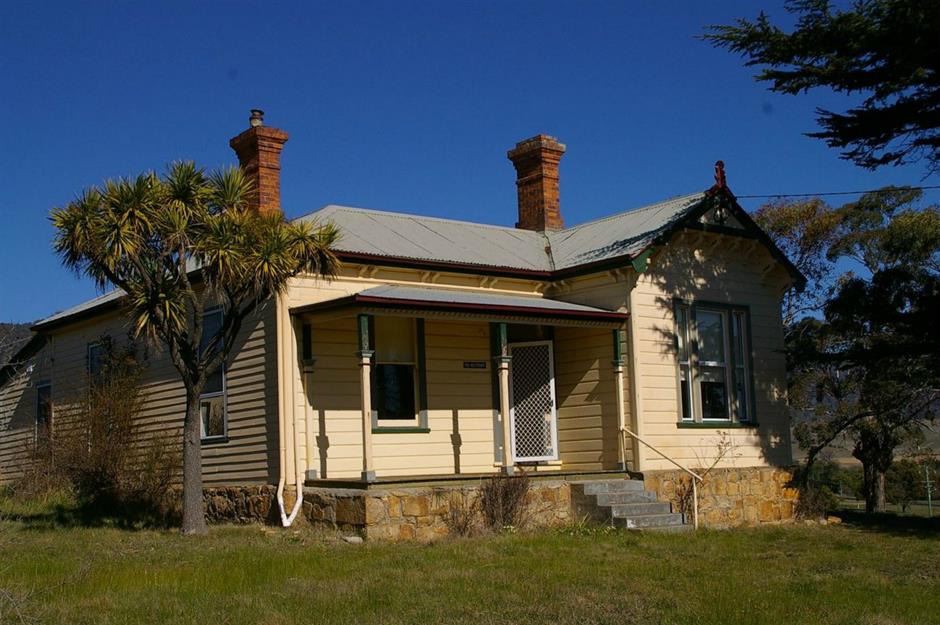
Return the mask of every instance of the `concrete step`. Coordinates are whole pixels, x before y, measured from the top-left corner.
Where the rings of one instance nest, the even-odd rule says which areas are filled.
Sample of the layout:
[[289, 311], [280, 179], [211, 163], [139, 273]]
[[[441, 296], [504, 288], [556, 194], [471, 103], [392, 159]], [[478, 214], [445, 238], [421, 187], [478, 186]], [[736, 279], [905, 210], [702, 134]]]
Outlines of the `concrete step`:
[[621, 480], [612, 480], [594, 481], [582, 483], [584, 494], [591, 495], [644, 491], [644, 485], [641, 480], [623, 479]]
[[618, 504], [610, 507], [613, 518], [626, 518], [643, 515], [668, 514], [672, 512], [670, 504], [666, 502], [652, 501], [654, 502], [632, 503]]
[[656, 502], [657, 498], [655, 492], [645, 491], [626, 491], [628, 492], [599, 494], [593, 496], [597, 506], [611, 506], [623, 504]]
[[692, 524], [679, 524], [681, 525], [676, 525], [654, 526], [644, 528], [641, 530], [645, 532], [668, 533], [681, 533], [690, 532], [694, 529]]
[[673, 513], [657, 514], [635, 515], [627, 517], [616, 517], [612, 519], [615, 526], [630, 529], [644, 529], [659, 528], [671, 526], [681, 526], [683, 523], [683, 518], [681, 514]]

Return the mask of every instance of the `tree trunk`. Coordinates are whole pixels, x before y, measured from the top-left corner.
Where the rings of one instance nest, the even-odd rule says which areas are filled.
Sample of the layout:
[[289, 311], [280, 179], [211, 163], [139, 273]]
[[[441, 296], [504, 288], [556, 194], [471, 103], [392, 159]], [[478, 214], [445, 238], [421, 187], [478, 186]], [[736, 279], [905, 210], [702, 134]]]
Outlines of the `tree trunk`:
[[879, 468], [875, 462], [863, 462], [863, 490], [865, 498], [867, 513], [882, 512], [886, 511], [885, 482], [885, 471]]
[[200, 400], [198, 394], [187, 392], [187, 408], [184, 423], [183, 462], [183, 477], [182, 534], [206, 534], [208, 530], [205, 519], [203, 496], [203, 486], [202, 473]]
[[876, 512], [886, 512], [886, 499], [885, 488], [886, 472], [877, 467], [874, 470], [874, 507]]

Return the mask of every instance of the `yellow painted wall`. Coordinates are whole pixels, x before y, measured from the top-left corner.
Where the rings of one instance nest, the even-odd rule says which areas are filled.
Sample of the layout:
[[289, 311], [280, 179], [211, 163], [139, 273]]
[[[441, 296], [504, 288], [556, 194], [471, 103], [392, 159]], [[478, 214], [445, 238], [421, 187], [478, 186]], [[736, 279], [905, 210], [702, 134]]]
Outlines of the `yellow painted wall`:
[[[768, 464], [785, 465], [791, 462], [789, 439], [789, 418], [785, 401], [786, 384], [783, 328], [780, 316], [780, 299], [787, 277], [765, 249], [750, 239], [710, 234], [690, 233], [675, 239], [653, 257], [647, 272], [639, 275], [631, 299], [633, 320], [637, 325], [638, 373], [641, 411], [641, 434], [667, 454], [689, 467], [709, 466], [715, 459], [722, 431], [732, 447], [719, 466], [759, 466]], [[681, 429], [677, 427], [678, 416], [677, 363], [674, 348], [673, 300], [676, 296], [688, 299], [750, 306], [754, 380], [759, 428], [737, 429]], [[673, 466], [646, 448], [642, 459], [644, 469], [667, 469]]]
[[[559, 449], [564, 470], [587, 471], [615, 469], [620, 461], [618, 441], [619, 429], [615, 392], [613, 337], [611, 329], [557, 327], [554, 340], [556, 387], [558, 410]], [[629, 408], [628, 397], [625, 393], [625, 409]], [[629, 466], [632, 454], [628, 449], [627, 460]], [[625, 379], [625, 387], [630, 388]]]
[[[279, 307], [272, 305], [245, 327], [228, 374], [229, 402], [229, 441], [204, 446], [206, 484], [275, 482], [278, 477], [278, 411], [282, 412], [299, 439], [301, 465], [306, 470], [306, 432], [308, 417], [316, 437], [309, 454], [321, 477], [339, 478], [358, 477], [361, 471], [360, 386], [354, 318], [318, 320], [314, 328], [315, 372], [305, 390], [289, 308], [338, 298], [382, 284], [471, 289], [483, 292], [538, 295], [615, 310], [630, 310], [638, 339], [636, 346], [624, 340], [626, 423], [635, 424], [636, 403], [630, 381], [635, 374], [641, 415], [637, 428], [655, 444], [687, 466], [709, 465], [721, 430], [677, 429], [677, 373], [673, 342], [672, 296], [750, 305], [759, 429], [726, 430], [735, 447], [721, 464], [743, 466], [790, 463], [779, 300], [785, 278], [764, 249], [743, 238], [696, 234], [681, 236], [653, 257], [649, 270], [638, 276], [630, 269], [602, 272], [549, 284], [536, 281], [349, 265], [332, 281], [304, 276], [293, 280]], [[492, 395], [488, 324], [481, 320], [451, 320], [433, 317], [426, 320], [430, 434], [374, 434], [375, 469], [379, 476], [443, 474], [491, 472], [498, 465], [500, 426]], [[555, 327], [555, 357], [561, 463], [551, 469], [590, 470], [613, 468], [618, 458], [610, 328]], [[86, 346], [104, 333], [123, 338], [127, 331], [119, 314], [60, 329], [38, 356], [34, 367], [0, 388], [0, 483], [15, 478], [20, 456], [32, 438], [35, 415], [35, 384], [51, 377], [57, 411], [84, 382]], [[167, 431], [182, 426], [183, 391], [167, 358], [153, 349], [145, 376], [146, 410], [143, 416], [149, 429]], [[655, 470], [672, 466], [642, 447], [642, 467]], [[294, 444], [289, 438], [286, 451], [288, 484], [293, 483]], [[486, 360], [488, 369], [463, 369], [464, 360]], [[276, 354], [278, 321], [283, 331]], [[284, 394], [277, 396], [279, 370]], [[639, 365], [631, 372], [633, 350]]]
[[[420, 475], [492, 472], [496, 458], [494, 450], [495, 413], [493, 408], [488, 324], [480, 322], [454, 322], [428, 319], [425, 324], [429, 433], [377, 433], [372, 436], [375, 470], [378, 476]], [[355, 318], [350, 317], [312, 325], [316, 367], [309, 379], [309, 393], [317, 444], [314, 464], [321, 478], [358, 478], [362, 469], [361, 401]], [[464, 369], [464, 360], [486, 361], [487, 369]]]

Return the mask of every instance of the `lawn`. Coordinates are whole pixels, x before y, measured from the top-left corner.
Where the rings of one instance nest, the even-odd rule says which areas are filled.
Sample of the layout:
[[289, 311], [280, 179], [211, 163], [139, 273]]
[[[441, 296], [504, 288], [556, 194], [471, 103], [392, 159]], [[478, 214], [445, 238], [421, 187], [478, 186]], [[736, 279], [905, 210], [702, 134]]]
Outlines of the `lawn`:
[[923, 518], [916, 527], [789, 526], [679, 535], [573, 530], [446, 541], [433, 545], [347, 544], [314, 532], [255, 527], [215, 527], [208, 537], [185, 538], [171, 531], [131, 531], [105, 527], [60, 526], [39, 515], [24, 514], [20, 520], [0, 521], [0, 623], [210, 623], [214, 625], [249, 623], [500, 623], [837, 624], [940, 624], [940, 529]]

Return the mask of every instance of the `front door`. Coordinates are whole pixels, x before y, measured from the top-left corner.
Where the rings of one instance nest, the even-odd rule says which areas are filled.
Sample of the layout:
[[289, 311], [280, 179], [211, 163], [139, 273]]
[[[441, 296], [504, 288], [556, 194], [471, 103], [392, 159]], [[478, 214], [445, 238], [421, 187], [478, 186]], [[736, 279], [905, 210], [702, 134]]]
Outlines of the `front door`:
[[558, 443], [552, 341], [537, 341], [510, 344], [511, 367], [510, 372], [510, 412], [513, 460], [517, 462], [558, 460]]

